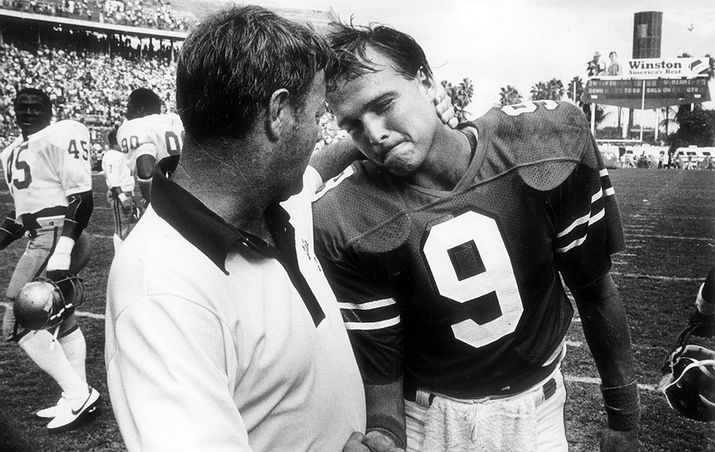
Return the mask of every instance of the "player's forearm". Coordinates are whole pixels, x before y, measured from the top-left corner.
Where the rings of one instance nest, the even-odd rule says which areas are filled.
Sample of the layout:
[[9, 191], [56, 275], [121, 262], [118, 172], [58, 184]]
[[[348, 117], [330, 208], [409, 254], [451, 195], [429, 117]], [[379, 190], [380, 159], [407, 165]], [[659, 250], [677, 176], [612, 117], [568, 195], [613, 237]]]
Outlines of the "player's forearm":
[[350, 165], [354, 161], [362, 158], [362, 154], [354, 143], [352, 139], [347, 138], [336, 140], [329, 144], [314, 152], [311, 156], [309, 165], [318, 171], [323, 181], [325, 181], [337, 175]]
[[91, 190], [67, 196], [68, 204], [64, 220], [62, 236], [67, 237], [76, 242], [82, 232], [87, 226], [93, 210], [93, 198]]
[[572, 290], [578, 307], [585, 336], [602, 380], [603, 386], [617, 386], [629, 384], [634, 381], [634, 367], [631, 340], [626, 315], [617, 289], [610, 275], [609, 273], [585, 287]]
[[404, 404], [403, 393], [403, 380], [401, 378], [395, 382], [383, 385], [365, 385], [366, 404], [367, 414], [367, 432], [374, 431], [379, 431], [395, 441], [395, 445], [403, 449], [406, 447], [406, 433]]
[[587, 286], [573, 291], [580, 313], [585, 336], [602, 380], [601, 390], [610, 430], [637, 432], [640, 418], [640, 404], [637, 384], [634, 373], [634, 362], [630, 336], [626, 315], [617, 289], [610, 275], [607, 274]]

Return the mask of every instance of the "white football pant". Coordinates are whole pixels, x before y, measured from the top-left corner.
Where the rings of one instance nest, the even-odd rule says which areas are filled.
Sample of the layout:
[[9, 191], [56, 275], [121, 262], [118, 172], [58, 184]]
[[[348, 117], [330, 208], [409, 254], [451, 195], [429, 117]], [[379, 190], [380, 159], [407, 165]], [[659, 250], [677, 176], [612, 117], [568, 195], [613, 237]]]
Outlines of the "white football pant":
[[[459, 400], [436, 395], [428, 407], [428, 395], [418, 393], [417, 402], [405, 401], [407, 436], [407, 451], [420, 452], [500, 451], [537, 452], [568, 451], [568, 446], [565, 434], [564, 413], [566, 393], [560, 368], [558, 367], [550, 376], [530, 389], [514, 396], [499, 398], [484, 398], [472, 400]], [[545, 390], [545, 385], [553, 387], [552, 378], [556, 384], [555, 391]]]

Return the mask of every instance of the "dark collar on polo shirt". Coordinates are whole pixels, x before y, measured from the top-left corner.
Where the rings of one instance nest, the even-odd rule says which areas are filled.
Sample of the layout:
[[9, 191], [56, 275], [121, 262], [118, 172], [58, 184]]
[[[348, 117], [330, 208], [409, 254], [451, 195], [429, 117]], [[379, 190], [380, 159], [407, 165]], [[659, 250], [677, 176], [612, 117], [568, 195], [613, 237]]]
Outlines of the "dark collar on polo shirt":
[[170, 175], [177, 167], [180, 156], [171, 156], [161, 160], [155, 167], [152, 179], [151, 196], [153, 210], [184, 238], [196, 247], [227, 275], [229, 274], [225, 267], [225, 261], [230, 250], [236, 249], [240, 252], [250, 252], [278, 260], [287, 272], [291, 281], [301, 296], [317, 326], [325, 316], [315, 296], [299, 268], [295, 247], [295, 230], [289, 221], [290, 215], [278, 204], [271, 205], [265, 212], [267, 225], [276, 246], [272, 247], [259, 237], [229, 224], [192, 195], [170, 179]]

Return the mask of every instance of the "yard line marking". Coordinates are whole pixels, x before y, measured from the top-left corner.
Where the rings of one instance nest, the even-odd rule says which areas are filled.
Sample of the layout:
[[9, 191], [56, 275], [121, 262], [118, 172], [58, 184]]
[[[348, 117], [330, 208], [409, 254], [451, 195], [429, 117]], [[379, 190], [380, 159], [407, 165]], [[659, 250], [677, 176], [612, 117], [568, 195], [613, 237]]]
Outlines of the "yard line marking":
[[655, 275], [638, 274], [628, 273], [623, 273], [619, 272], [611, 271], [611, 275], [624, 277], [627, 278], [634, 278], [653, 279], [665, 281], [690, 282], [698, 282], [703, 280], [703, 278], [695, 277], [675, 277]]
[[[582, 377], [566, 375], [564, 377], [567, 382], [600, 385], [602, 381], [598, 378], [588, 377]], [[659, 392], [658, 385], [654, 384], [638, 384], [638, 389], [653, 392]]]
[[[96, 206], [96, 204], [93, 208], [94, 211], [110, 211], [113, 209], [110, 207]], [[14, 203], [0, 203], [4, 210], [6, 208], [13, 209], [14, 207]]]
[[[80, 317], [86, 317], [98, 320], [104, 320], [106, 315], [102, 314], [97, 314], [89, 312], [83, 311], [75, 310], [75, 314]], [[12, 304], [8, 302], [0, 302], [0, 305], [7, 309], [12, 309]]]
[[664, 239], [680, 240], [691, 241], [699, 241], [710, 242], [714, 241], [713, 238], [703, 237], [692, 237], [674, 236], [664, 235], [642, 234], [632, 234], [626, 233], [625, 235], [627, 238], [630, 237], [638, 239], [639, 238], [644, 238], [649, 239], [653, 238]]

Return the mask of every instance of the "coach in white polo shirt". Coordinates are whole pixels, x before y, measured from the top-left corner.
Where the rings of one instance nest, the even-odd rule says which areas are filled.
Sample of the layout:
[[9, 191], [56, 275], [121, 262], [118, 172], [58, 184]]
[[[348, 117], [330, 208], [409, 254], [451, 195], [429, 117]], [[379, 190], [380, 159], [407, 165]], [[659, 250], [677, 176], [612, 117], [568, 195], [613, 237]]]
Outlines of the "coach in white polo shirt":
[[364, 394], [359, 374], [334, 297], [313, 254], [310, 199], [321, 179], [316, 171], [306, 167], [319, 130], [318, 120], [324, 112], [324, 74], [332, 55], [321, 39], [305, 28], [258, 7], [231, 8], [206, 18], [186, 39], [177, 66], [177, 102], [186, 132], [183, 155], [162, 160], [156, 167], [152, 189], [152, 204], [116, 256], [109, 276], [106, 330], [106, 367], [112, 406], [127, 448], [131, 451], [340, 451], [353, 432], [365, 430]]

